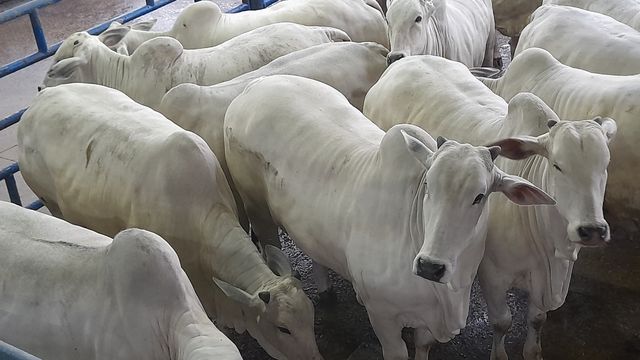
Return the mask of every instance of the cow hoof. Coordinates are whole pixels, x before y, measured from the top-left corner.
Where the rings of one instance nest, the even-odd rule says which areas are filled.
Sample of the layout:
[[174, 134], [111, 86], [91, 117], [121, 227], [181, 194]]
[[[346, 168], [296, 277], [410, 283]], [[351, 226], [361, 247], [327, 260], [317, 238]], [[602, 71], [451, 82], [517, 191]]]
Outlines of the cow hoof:
[[337, 303], [337, 295], [334, 289], [330, 288], [325, 291], [321, 292], [318, 294], [319, 298], [319, 304], [322, 305], [333, 305]]
[[498, 69], [502, 69], [503, 67], [503, 62], [502, 57], [498, 57], [493, 59], [493, 67]]
[[299, 271], [297, 270], [293, 270], [292, 274], [294, 278], [299, 279], [297, 280], [302, 280], [302, 277]]

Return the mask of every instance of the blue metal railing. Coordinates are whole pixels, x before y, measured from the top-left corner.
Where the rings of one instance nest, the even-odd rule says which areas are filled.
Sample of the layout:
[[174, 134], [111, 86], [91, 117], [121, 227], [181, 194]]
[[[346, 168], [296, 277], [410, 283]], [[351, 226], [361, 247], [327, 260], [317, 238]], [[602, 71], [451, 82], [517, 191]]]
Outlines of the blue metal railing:
[[40, 359], [17, 348], [9, 344], [5, 343], [0, 340], [0, 360], [40, 360]]

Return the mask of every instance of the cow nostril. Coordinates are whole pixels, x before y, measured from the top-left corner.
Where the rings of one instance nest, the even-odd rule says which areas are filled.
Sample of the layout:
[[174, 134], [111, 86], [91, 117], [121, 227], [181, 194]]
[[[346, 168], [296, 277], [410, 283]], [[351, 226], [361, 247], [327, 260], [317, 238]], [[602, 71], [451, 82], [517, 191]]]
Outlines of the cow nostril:
[[581, 227], [583, 226], [579, 227], [578, 227], [577, 231], [580, 238], [583, 239], [588, 238], [589, 236], [589, 232], [586, 227]]
[[37, 89], [38, 92], [42, 91], [43, 87], [42, 89], [42, 86], [38, 86]]
[[604, 225], [600, 225], [596, 227], [596, 228], [601, 238], [604, 238], [606, 236], [608, 228]]
[[418, 275], [429, 280], [435, 281], [439, 281], [444, 275], [446, 271], [446, 267], [442, 264], [432, 263], [427, 261], [423, 259], [419, 259], [418, 264]]

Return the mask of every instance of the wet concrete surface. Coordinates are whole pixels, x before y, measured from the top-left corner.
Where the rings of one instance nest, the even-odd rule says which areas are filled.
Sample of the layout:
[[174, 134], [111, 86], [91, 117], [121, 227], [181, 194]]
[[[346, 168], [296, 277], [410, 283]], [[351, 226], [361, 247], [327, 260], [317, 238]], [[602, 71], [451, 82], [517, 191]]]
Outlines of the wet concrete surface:
[[[546, 360], [640, 360], [640, 246], [636, 224], [611, 222], [613, 231], [613, 242], [605, 249], [583, 249], [577, 262], [566, 303], [558, 311], [550, 312], [543, 333], [543, 355]], [[382, 358], [379, 344], [371, 327], [365, 309], [357, 303], [351, 285], [332, 272], [331, 279], [337, 294], [337, 302], [330, 306], [319, 306], [316, 288], [311, 279], [311, 261], [297, 249], [287, 237], [283, 236], [284, 247], [294, 267], [302, 276], [305, 290], [316, 305], [316, 333], [320, 350], [326, 360], [374, 360]], [[144, 1], [110, 0], [62, 0], [60, 4], [41, 10], [41, 18], [50, 43], [58, 41], [76, 31], [82, 30], [121, 13], [144, 5]], [[489, 359], [492, 332], [488, 324], [485, 304], [476, 283], [467, 327], [460, 334], [447, 344], [438, 344], [432, 348], [430, 360], [473, 359]], [[0, 115], [7, 115], [29, 103], [49, 64], [46, 60], [28, 70], [0, 79]], [[24, 18], [0, 26], [0, 63], [5, 63], [36, 50], [28, 21]], [[509, 304], [514, 315], [514, 324], [506, 340], [506, 347], [511, 359], [520, 360], [525, 336], [526, 293], [519, 291], [508, 294]], [[262, 360], [270, 358], [248, 334], [238, 334], [226, 328], [225, 332], [235, 342], [246, 360]], [[184, 6], [192, 1], [178, 0], [174, 4], [140, 19], [159, 18], [157, 29], [167, 29]], [[0, 157], [8, 153], [6, 161], [12, 160], [9, 150], [2, 152], [6, 146], [15, 146], [15, 126], [0, 133]], [[23, 0], [0, 1], [0, 11], [23, 2]], [[240, 1], [218, 1], [225, 8], [230, 8]], [[412, 334], [408, 331], [404, 334], [412, 354]], [[0, 167], [6, 166], [0, 158]]]

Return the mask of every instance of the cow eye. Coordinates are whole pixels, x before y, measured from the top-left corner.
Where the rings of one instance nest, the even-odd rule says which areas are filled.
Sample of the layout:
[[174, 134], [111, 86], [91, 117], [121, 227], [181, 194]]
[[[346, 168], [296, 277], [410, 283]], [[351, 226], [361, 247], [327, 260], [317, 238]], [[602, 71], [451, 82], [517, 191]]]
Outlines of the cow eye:
[[562, 172], [562, 169], [556, 164], [554, 164], [553, 167], [560, 172]]
[[74, 46], [79, 44], [79, 40], [75, 40], [77, 41], [74, 41], [73, 46], [74, 44]]
[[473, 205], [479, 204], [483, 199], [484, 198], [484, 194], [478, 194], [474, 200], [473, 203]]
[[284, 327], [278, 327], [278, 330], [283, 333], [291, 335], [291, 334], [290, 330]]
[[422, 20], [422, 16], [417, 16], [415, 20], [416, 23], [420, 23]]

